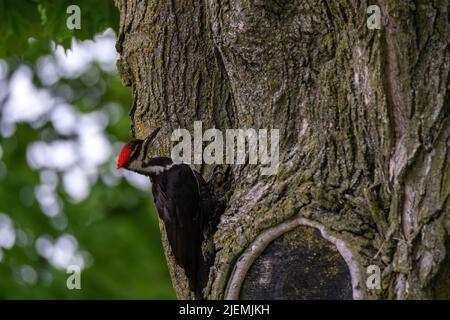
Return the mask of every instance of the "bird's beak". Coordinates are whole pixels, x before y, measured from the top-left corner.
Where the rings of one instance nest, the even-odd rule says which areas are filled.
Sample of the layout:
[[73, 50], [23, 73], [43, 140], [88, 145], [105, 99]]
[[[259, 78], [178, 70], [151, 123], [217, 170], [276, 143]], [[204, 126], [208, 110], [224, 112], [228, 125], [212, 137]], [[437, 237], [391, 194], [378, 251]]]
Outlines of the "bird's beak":
[[[144, 152], [143, 153], [143, 158], [147, 155], [148, 150], [147, 150], [150, 143], [154, 140], [161, 128], [159, 127], [149, 134], [145, 140], [144, 139], [143, 145], [142, 147]], [[145, 159], [141, 159], [143, 160]]]
[[156, 129], [148, 135], [144, 142], [144, 144], [146, 144], [154, 140], [161, 128], [160, 127]]

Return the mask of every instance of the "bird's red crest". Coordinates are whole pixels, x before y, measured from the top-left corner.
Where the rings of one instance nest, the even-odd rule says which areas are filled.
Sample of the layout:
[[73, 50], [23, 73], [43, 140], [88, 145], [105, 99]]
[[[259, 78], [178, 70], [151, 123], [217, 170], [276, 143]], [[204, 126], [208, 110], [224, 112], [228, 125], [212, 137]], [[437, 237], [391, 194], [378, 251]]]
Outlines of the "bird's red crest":
[[117, 169], [118, 169], [122, 168], [129, 159], [131, 155], [132, 152], [131, 151], [130, 143], [126, 143], [128, 144], [125, 144], [120, 153], [117, 164]]

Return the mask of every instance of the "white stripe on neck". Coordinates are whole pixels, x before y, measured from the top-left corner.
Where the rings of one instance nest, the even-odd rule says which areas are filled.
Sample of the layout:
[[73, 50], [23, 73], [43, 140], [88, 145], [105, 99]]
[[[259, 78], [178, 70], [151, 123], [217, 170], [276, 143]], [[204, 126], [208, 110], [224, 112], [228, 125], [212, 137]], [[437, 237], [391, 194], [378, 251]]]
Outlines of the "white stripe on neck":
[[152, 166], [148, 167], [147, 171], [154, 174], [159, 174], [165, 171], [167, 171], [172, 168], [173, 164], [169, 164], [171, 165], [161, 166]]

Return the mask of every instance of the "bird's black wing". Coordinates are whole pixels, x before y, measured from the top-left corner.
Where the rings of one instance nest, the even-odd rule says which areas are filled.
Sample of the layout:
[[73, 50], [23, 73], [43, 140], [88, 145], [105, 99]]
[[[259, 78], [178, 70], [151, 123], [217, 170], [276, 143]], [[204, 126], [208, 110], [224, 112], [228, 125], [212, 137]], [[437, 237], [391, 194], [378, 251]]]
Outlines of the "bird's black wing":
[[198, 274], [200, 269], [203, 269], [203, 263], [201, 247], [203, 239], [204, 216], [200, 204], [199, 185], [194, 173], [188, 165], [177, 165], [166, 172], [157, 176], [153, 182], [153, 190], [155, 198], [155, 203], [160, 217], [164, 222], [168, 240], [177, 264], [184, 269], [192, 291], [196, 292], [198, 288]]

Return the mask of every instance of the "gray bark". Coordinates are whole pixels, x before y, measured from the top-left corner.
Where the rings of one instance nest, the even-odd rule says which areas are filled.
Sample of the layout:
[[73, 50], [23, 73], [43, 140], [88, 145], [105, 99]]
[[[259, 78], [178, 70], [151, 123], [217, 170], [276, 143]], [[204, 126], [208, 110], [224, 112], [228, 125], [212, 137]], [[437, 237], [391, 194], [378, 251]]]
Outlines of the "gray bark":
[[[449, 0], [401, 1], [379, 0], [383, 24], [380, 30], [369, 30], [366, 26], [368, 1], [348, 1], [271, 0], [139, 1], [115, 0], [121, 16], [120, 31], [117, 46], [120, 56], [118, 67], [124, 83], [132, 87], [135, 101], [131, 112], [133, 136], [141, 138], [157, 126], [162, 126], [155, 154], [170, 155], [170, 133], [177, 128], [192, 129], [195, 120], [202, 120], [204, 128], [280, 128], [280, 167], [276, 176], [260, 176], [256, 165], [220, 166], [223, 174], [215, 184], [216, 193], [227, 195], [228, 205], [215, 234], [209, 236], [205, 245], [205, 254], [215, 254], [215, 261], [205, 293], [210, 300], [230, 297], [327, 298], [335, 292], [319, 282], [318, 287], [307, 287], [299, 280], [292, 285], [296, 288], [275, 289], [261, 279], [273, 277], [281, 267], [284, 273], [300, 272], [294, 279], [302, 279], [302, 271], [312, 266], [325, 266], [316, 272], [339, 288], [336, 297], [348, 298], [346, 291], [351, 280], [353, 298], [373, 299], [450, 298], [449, 239], [450, 224], [449, 99]], [[179, 298], [191, 298], [182, 269], [174, 265], [162, 225], [162, 236], [174, 287]], [[366, 267], [377, 264], [382, 270], [382, 290], [369, 290], [366, 286]], [[301, 256], [284, 269], [280, 265], [283, 258], [273, 253], [275, 247], [284, 252], [284, 256]], [[318, 259], [305, 266], [302, 254], [318, 253]], [[207, 178], [215, 168], [203, 165], [196, 168]], [[318, 229], [327, 245], [306, 235]], [[282, 236], [276, 230], [294, 222], [298, 222]], [[282, 277], [276, 282], [291, 283], [293, 278]], [[265, 263], [276, 267], [263, 269]], [[338, 269], [330, 274], [333, 265]]]

